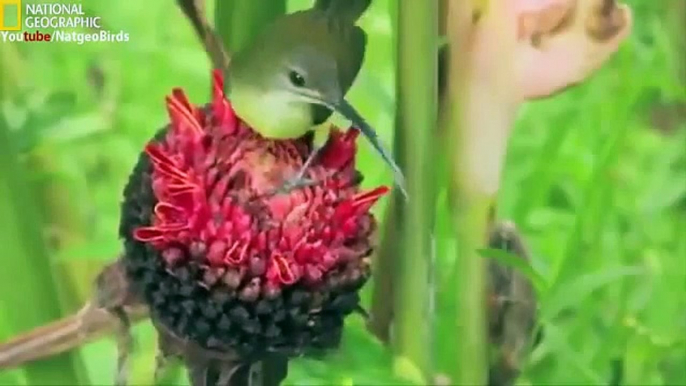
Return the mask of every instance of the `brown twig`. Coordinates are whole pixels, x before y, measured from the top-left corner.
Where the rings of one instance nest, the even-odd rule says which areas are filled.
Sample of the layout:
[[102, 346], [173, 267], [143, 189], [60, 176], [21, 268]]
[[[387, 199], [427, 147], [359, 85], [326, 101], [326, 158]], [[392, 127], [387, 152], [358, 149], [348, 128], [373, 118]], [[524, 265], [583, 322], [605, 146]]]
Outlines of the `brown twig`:
[[[0, 344], [0, 369], [7, 369], [21, 366], [27, 362], [38, 360], [65, 352], [94, 340], [113, 331], [118, 325], [117, 319], [104, 309], [95, 307], [89, 301], [78, 313], [33, 330]], [[143, 305], [132, 308], [127, 308], [127, 312], [131, 315], [133, 320], [139, 320], [147, 316], [147, 310]]]
[[133, 321], [138, 321], [147, 316], [147, 308], [141, 304], [131, 295], [124, 277], [122, 264], [118, 260], [103, 269], [98, 278], [96, 285], [96, 292], [93, 299], [89, 301], [75, 314], [22, 334], [6, 342], [0, 344], [0, 369], [6, 369], [20, 366], [27, 362], [45, 358], [65, 352], [112, 332], [121, 326], [121, 317], [112, 310], [120, 309]]
[[184, 14], [189, 20], [195, 32], [206, 51], [215, 69], [227, 69], [230, 61], [230, 57], [221, 40], [212, 27], [205, 16], [204, 5], [204, 0], [176, 0], [177, 5], [179, 6]]

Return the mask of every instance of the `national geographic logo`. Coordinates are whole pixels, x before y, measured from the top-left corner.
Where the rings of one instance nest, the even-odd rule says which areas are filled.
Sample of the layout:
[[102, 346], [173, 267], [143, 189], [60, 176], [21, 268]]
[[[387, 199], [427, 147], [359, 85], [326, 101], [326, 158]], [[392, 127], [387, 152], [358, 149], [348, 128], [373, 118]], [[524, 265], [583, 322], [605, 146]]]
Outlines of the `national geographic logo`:
[[19, 31], [22, 29], [21, 6], [21, 0], [0, 0], [0, 31]]
[[[45, 2], [25, 2], [21, 0], [0, 0], [0, 42], [38, 42], [42, 43], [63, 42], [80, 44], [90, 43], [129, 42], [129, 34], [122, 30], [114, 31], [102, 27], [101, 16], [86, 14], [83, 9], [83, 5], [75, 0], [53, 0]], [[22, 10], [22, 2], [26, 8]]]

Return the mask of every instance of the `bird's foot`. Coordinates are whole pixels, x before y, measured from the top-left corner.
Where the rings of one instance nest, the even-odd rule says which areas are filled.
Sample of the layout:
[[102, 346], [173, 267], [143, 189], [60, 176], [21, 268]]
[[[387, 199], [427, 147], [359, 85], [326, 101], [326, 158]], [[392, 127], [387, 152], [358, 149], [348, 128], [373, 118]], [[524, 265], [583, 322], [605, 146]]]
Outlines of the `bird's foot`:
[[124, 310], [119, 307], [110, 310], [111, 313], [118, 317], [120, 325], [116, 335], [117, 347], [118, 354], [117, 361], [117, 365], [114, 384], [117, 386], [126, 386], [128, 383], [128, 376], [129, 358], [134, 346], [134, 341], [131, 332], [131, 326], [130, 321]]
[[167, 385], [174, 381], [178, 378], [181, 367], [177, 365], [183, 357], [183, 347], [179, 346], [180, 343], [175, 338], [165, 331], [158, 330], [157, 354], [155, 358], [154, 381], [156, 385]]
[[155, 385], [159, 385], [169, 369], [170, 364], [170, 360], [169, 355], [161, 350], [158, 350], [155, 358], [154, 379]]
[[273, 195], [278, 194], [288, 194], [294, 190], [317, 185], [319, 181], [305, 177], [306, 172], [322, 148], [315, 148], [310, 154], [303, 165], [295, 176], [285, 181], [281, 186], [274, 190]]
[[179, 367], [180, 359], [179, 355], [168, 352], [161, 348], [159, 348], [155, 358], [154, 381], [154, 385], [167, 385], [179, 379], [181, 367], [180, 365]]

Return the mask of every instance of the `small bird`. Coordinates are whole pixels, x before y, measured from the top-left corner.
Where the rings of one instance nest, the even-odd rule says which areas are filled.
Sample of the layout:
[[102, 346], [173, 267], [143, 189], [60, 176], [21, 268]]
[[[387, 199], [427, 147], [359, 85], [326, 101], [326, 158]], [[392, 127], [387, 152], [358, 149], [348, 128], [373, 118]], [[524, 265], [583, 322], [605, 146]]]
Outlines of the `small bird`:
[[[379, 140], [375, 131], [344, 97], [360, 71], [364, 57], [367, 38], [365, 32], [355, 23], [370, 5], [371, 0], [316, 0], [312, 8], [280, 17], [269, 26], [247, 47], [233, 55], [227, 75], [226, 92], [238, 116], [266, 138], [285, 139], [300, 137], [328, 120], [335, 110], [353, 123], [368, 140], [394, 172], [395, 183], [407, 198], [403, 173]], [[319, 149], [314, 149], [297, 175], [285, 184], [288, 189], [314, 183], [305, 179], [305, 172], [317, 154]]]

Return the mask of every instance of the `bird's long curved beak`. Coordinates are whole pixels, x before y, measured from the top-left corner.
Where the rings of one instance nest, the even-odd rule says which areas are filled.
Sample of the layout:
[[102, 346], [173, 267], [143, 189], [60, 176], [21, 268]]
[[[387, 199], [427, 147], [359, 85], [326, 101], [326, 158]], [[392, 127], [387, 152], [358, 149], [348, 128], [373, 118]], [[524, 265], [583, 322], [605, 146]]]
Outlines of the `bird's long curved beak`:
[[352, 122], [353, 126], [359, 129], [362, 134], [367, 138], [376, 151], [380, 154], [383, 159], [392, 169], [395, 183], [401, 191], [406, 200], [409, 197], [406, 189], [405, 178], [403, 172], [394, 160], [391, 154], [383, 145], [378, 137], [376, 132], [356, 110], [353, 106], [344, 99], [341, 99], [338, 103], [333, 105], [333, 110], [338, 112]]
[[391, 168], [393, 172], [395, 184], [396, 184], [405, 198], [408, 199], [404, 174], [393, 158], [391, 154], [383, 145], [379, 139], [376, 132], [348, 101], [346, 101], [344, 97], [330, 98], [334, 100], [329, 100], [321, 95], [310, 90], [304, 90], [298, 94], [304, 101], [325, 106], [332, 110], [337, 112], [350, 121], [368, 140], [374, 148]]

